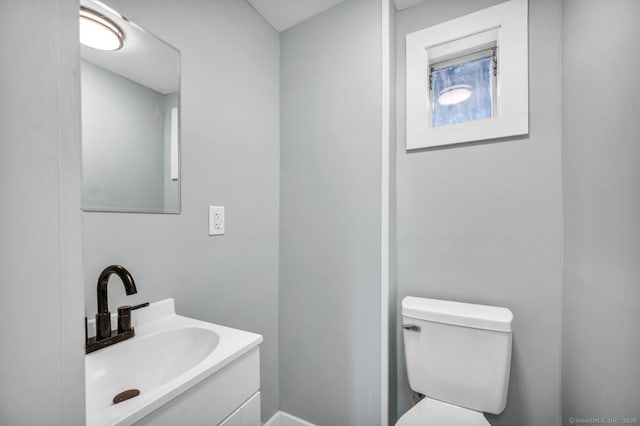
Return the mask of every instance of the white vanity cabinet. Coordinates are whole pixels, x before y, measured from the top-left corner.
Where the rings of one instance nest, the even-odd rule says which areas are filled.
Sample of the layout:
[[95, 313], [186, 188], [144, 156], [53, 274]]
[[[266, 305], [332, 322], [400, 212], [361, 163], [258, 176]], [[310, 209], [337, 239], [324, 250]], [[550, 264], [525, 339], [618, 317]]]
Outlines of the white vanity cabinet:
[[[173, 298], [153, 303], [133, 313], [131, 320], [136, 335], [125, 341], [91, 353], [85, 356], [86, 426], [128, 426], [132, 425], [177, 426], [216, 426], [221, 424], [260, 425], [260, 353], [261, 335], [182, 316], [175, 313], [175, 304]], [[136, 397], [114, 404], [113, 397], [127, 390], [139, 390]], [[94, 321], [88, 321], [87, 328], [94, 331]], [[117, 322], [114, 313], [112, 323]]]
[[138, 421], [134, 425], [167, 426], [202, 426], [206, 425], [217, 426], [260, 426], [260, 399], [259, 348], [256, 348], [163, 405]]

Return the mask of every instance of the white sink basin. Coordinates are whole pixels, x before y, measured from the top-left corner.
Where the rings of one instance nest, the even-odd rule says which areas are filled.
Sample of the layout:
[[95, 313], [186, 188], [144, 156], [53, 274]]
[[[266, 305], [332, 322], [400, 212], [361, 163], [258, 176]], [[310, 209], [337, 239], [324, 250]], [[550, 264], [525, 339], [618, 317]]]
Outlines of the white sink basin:
[[87, 411], [93, 411], [111, 406], [113, 397], [124, 390], [136, 389], [145, 394], [188, 371], [212, 353], [219, 341], [219, 337], [214, 331], [203, 328], [187, 327], [173, 329], [121, 343], [117, 350], [110, 351], [104, 350], [86, 358], [87, 388]]
[[[85, 359], [87, 425], [117, 425], [133, 423], [222, 368], [260, 344], [262, 336], [176, 315], [173, 299], [168, 299], [133, 312], [132, 321], [136, 334], [133, 338], [87, 355]], [[140, 390], [140, 395], [115, 405], [112, 401], [115, 395], [130, 389]]]

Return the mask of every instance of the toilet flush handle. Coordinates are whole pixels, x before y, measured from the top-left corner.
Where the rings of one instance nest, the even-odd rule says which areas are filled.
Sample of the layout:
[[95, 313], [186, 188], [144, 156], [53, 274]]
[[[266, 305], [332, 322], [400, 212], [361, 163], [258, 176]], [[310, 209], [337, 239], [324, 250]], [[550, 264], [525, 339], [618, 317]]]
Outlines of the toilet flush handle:
[[420, 327], [416, 325], [410, 324], [406, 324], [402, 327], [406, 330], [419, 332], [420, 331]]

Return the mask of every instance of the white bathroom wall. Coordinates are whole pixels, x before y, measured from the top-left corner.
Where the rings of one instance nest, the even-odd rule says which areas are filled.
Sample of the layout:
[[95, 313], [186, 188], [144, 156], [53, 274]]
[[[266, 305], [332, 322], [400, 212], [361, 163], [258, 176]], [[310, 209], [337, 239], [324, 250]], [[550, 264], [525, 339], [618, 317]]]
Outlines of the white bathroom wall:
[[640, 2], [633, 0], [563, 0], [563, 173], [565, 238], [563, 358], [562, 380], [563, 424], [570, 425], [572, 419], [611, 419], [621, 422], [625, 419], [640, 419], [640, 331], [640, 190], [640, 79], [640, 27], [637, 22], [640, 15]]
[[[405, 151], [405, 36], [409, 33], [500, 3], [493, 0], [433, 0], [396, 13], [397, 59], [397, 209], [398, 303], [407, 295], [446, 299], [509, 307], [514, 313], [513, 350], [509, 394], [505, 412], [499, 416], [487, 416], [492, 425], [516, 425], [525, 426], [556, 425], [560, 424], [560, 386], [562, 309], [562, 276], [561, 83], [561, 0], [529, 0], [530, 134], [525, 137], [410, 152]], [[398, 329], [398, 415], [407, 410], [411, 399], [404, 362], [402, 334]]]
[[[96, 310], [95, 287], [98, 275], [105, 266], [115, 263], [125, 265], [135, 277], [139, 293], [126, 298], [121, 284], [114, 277], [109, 284], [109, 306], [114, 311], [118, 305], [175, 297], [177, 313], [262, 334], [261, 361], [262, 420], [266, 422], [278, 409], [278, 243], [279, 169], [279, 36], [245, 0], [206, 0], [106, 0], [118, 10], [182, 52], [182, 214], [171, 215], [84, 213], [84, 264], [86, 288], [86, 313], [92, 316]], [[208, 236], [208, 205], [226, 206], [226, 235], [214, 237]]]
[[281, 410], [319, 425], [371, 426], [381, 424], [380, 395], [380, 333], [381, 133], [382, 89], [381, 2], [377, 0], [348, 0], [281, 33], [281, 128], [280, 289], [280, 372]]
[[84, 297], [81, 272], [80, 159], [80, 138], [78, 4], [73, 0], [46, 0], [28, 2], [8, 0], [0, 2], [0, 55], [3, 59], [0, 71], [0, 191], [3, 206], [0, 215], [0, 322], [2, 326], [2, 342], [0, 346], [0, 425], [84, 425], [84, 331], [82, 309]]

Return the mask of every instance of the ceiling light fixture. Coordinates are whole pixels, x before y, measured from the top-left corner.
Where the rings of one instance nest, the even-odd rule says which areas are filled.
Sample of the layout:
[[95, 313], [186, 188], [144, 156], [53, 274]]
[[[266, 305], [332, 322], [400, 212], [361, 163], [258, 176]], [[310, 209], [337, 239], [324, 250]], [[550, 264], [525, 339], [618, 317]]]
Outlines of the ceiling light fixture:
[[79, 29], [80, 41], [83, 45], [100, 50], [113, 51], [121, 49], [123, 46], [124, 34], [117, 25], [107, 18], [92, 10], [82, 7], [80, 10], [80, 15], [79, 19], [80, 23]]
[[472, 93], [470, 85], [456, 85], [445, 88], [441, 91], [438, 98], [438, 103], [445, 106], [458, 104], [465, 101], [471, 97]]

